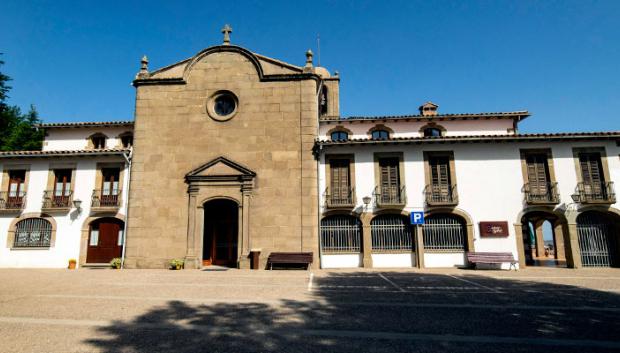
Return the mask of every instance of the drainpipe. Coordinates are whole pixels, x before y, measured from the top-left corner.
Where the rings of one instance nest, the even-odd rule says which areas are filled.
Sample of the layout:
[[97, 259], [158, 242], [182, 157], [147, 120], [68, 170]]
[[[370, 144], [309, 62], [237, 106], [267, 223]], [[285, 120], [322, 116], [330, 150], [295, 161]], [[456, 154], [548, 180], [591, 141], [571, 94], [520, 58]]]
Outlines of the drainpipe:
[[131, 172], [132, 160], [133, 147], [130, 147], [129, 154], [123, 153], [123, 157], [124, 157], [128, 167], [127, 175], [126, 192], [126, 196], [124, 201], [125, 207], [125, 219], [123, 233], [123, 245], [121, 259], [121, 269], [124, 269], [124, 264], [126, 252], [127, 232], [127, 227], [129, 211], [129, 193]]

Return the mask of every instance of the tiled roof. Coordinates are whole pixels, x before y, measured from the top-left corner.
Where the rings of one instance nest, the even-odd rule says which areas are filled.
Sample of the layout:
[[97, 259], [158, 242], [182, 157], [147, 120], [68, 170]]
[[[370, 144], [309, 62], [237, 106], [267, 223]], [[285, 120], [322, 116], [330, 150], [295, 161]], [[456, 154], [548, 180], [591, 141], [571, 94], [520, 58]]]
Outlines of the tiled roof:
[[377, 144], [410, 143], [414, 144], [433, 143], [475, 142], [511, 142], [534, 141], [573, 140], [613, 140], [620, 139], [620, 131], [609, 131], [607, 132], [587, 132], [565, 133], [550, 133], [528, 134], [500, 135], [477, 135], [455, 136], [429, 137], [398, 137], [386, 139], [372, 139], [368, 138], [360, 139], [338, 140], [316, 140], [317, 145], [344, 145]]
[[47, 123], [37, 124], [36, 127], [41, 128], [71, 128], [94, 127], [106, 127], [129, 126], [133, 126], [134, 122], [132, 121], [110, 121], [106, 122], [79, 122], [57, 123]]
[[55, 157], [78, 156], [95, 156], [116, 155], [120, 155], [130, 150], [128, 149], [98, 149], [94, 150], [58, 150], [36, 151], [0, 151], [0, 158], [19, 158], [42, 157]]
[[521, 120], [531, 115], [528, 111], [524, 110], [525, 111], [503, 112], [469, 113], [447, 114], [442, 114], [426, 116], [418, 114], [404, 115], [372, 116], [351, 116], [338, 119], [331, 119], [321, 120], [321, 122], [337, 122], [363, 120], [396, 120], [407, 119], [430, 120], [471, 120], [488, 118], [511, 119], [517, 118]]

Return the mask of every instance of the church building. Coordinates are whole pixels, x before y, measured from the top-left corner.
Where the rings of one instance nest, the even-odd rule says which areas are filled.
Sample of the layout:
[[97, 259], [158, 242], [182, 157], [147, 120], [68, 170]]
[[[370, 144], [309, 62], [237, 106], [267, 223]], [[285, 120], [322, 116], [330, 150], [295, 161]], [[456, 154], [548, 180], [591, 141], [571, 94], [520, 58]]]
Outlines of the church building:
[[[513, 254], [519, 268], [530, 266], [581, 267], [620, 267], [620, 211], [613, 184], [620, 179], [620, 131], [534, 134], [519, 134], [519, 123], [531, 115], [526, 111], [445, 114], [436, 103], [426, 102], [410, 115], [341, 117], [339, 109], [339, 75], [313, 64], [313, 53], [308, 50], [303, 67], [286, 63], [231, 44], [229, 26], [223, 27], [223, 43], [203, 50], [191, 57], [152, 71], [145, 56], [133, 83], [136, 90], [134, 121], [41, 124], [46, 133], [42, 151], [0, 151], [0, 267], [66, 267], [68, 259], [76, 259], [79, 266], [104, 266], [114, 258], [122, 258], [125, 268], [166, 268], [172, 259], [184, 259], [186, 269], [219, 266], [251, 268], [250, 254], [259, 254], [260, 269], [267, 268], [267, 257], [274, 252], [313, 252], [315, 268], [378, 267], [395, 268], [468, 267], [468, 252], [500, 252]], [[413, 213], [423, 217], [414, 222]]]

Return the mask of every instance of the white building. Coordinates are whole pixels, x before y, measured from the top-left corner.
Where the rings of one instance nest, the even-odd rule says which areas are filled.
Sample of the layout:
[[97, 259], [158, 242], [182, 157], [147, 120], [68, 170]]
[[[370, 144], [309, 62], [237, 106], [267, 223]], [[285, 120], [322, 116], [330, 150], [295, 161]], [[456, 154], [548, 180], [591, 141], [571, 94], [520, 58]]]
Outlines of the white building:
[[0, 153], [0, 188], [0, 267], [33, 267], [66, 268], [70, 259], [75, 259], [79, 265], [108, 263], [113, 257], [120, 257], [122, 250], [128, 176], [128, 164], [125, 157], [129, 155], [133, 137], [133, 122], [98, 123], [43, 124], [46, 134], [42, 151]]
[[[321, 221], [321, 263], [324, 268], [355, 267], [449, 267], [467, 265], [466, 252], [509, 252], [519, 260], [519, 266], [534, 265], [580, 267], [585, 266], [620, 266], [620, 215], [614, 191], [614, 182], [620, 180], [620, 132], [585, 133], [518, 134], [518, 122], [529, 116], [528, 112], [465, 114], [438, 114], [436, 105], [429, 102], [420, 107], [420, 115], [403, 116], [332, 118], [321, 118], [317, 147], [320, 158], [319, 181]], [[408, 216], [410, 211], [424, 211], [426, 225], [411, 227]], [[551, 234], [544, 235], [544, 221], [550, 222]]]

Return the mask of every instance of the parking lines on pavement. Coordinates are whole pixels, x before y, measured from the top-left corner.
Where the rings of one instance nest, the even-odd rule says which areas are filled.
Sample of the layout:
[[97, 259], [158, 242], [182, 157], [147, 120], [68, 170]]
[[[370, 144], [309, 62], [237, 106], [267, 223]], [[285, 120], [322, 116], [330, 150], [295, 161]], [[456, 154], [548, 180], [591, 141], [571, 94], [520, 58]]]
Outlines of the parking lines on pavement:
[[405, 292], [406, 290], [399, 286], [394, 282], [390, 280], [382, 274], [380, 273], [378, 273], [379, 276], [387, 282], [393, 286], [397, 289], [402, 292]]
[[472, 284], [474, 285], [497, 293], [501, 293], [500, 291], [493, 288], [482, 285], [475, 282], [458, 277], [451, 275], [446, 275], [457, 280], [459, 280], [466, 283]]

